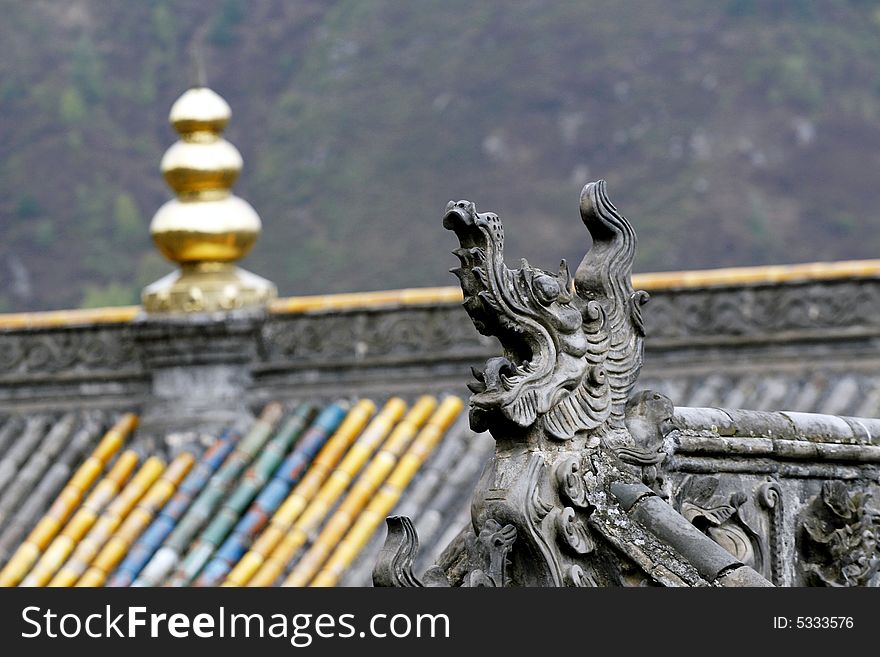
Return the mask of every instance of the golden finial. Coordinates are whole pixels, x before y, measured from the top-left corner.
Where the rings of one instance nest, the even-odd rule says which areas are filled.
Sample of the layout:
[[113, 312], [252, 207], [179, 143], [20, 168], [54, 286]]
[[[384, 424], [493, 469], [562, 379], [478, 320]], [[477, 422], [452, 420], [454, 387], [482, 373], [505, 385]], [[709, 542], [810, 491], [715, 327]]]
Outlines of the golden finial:
[[230, 107], [223, 98], [204, 84], [204, 75], [197, 62], [197, 82], [171, 106], [169, 121], [181, 138], [166, 151], [161, 163], [161, 172], [176, 197], [163, 205], [154, 215], [150, 230], [154, 242], [165, 257], [180, 265], [180, 269], [145, 288], [142, 295], [144, 308], [149, 312], [206, 312], [262, 305], [276, 296], [275, 285], [232, 264], [251, 250], [261, 230], [260, 218], [249, 203], [231, 193], [230, 189], [237, 179], [243, 164], [239, 151], [221, 135], [231, 117]]

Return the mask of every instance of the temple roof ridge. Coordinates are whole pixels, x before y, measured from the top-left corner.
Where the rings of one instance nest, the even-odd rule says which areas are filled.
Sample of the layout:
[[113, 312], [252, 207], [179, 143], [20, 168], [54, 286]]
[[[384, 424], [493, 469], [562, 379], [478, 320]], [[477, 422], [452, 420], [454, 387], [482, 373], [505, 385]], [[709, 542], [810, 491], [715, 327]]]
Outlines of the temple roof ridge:
[[[639, 273], [633, 274], [633, 286], [650, 291], [799, 283], [880, 277], [880, 259], [817, 262], [786, 265], [766, 265], [743, 267]], [[270, 301], [267, 306], [268, 312], [278, 314], [365, 309], [392, 306], [457, 303], [462, 300], [461, 289], [455, 285], [356, 292], [308, 295], [284, 297]], [[133, 305], [80, 309], [69, 309], [12, 313], [0, 313], [0, 330], [70, 326], [76, 325], [125, 323], [132, 321], [143, 311], [142, 307]]]

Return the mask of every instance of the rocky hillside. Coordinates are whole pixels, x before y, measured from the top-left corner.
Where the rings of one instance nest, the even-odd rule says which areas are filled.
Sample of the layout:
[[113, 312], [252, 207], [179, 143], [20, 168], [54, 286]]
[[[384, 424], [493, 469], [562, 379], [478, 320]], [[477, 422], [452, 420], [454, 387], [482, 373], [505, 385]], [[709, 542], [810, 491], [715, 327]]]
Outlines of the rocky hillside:
[[452, 283], [454, 237], [441, 229], [440, 218], [448, 199], [467, 198], [502, 215], [508, 230], [508, 252], [553, 269], [561, 255], [576, 262], [589, 243], [577, 214], [578, 191], [585, 181], [605, 177], [613, 200], [637, 227], [641, 240], [637, 269], [642, 271], [880, 256], [880, 8], [870, 0], [682, 0], [667, 3], [626, 0], [515, 1], [511, 2], [348, 0], [157, 0], [150, 3], [100, 0], [0, 0], [0, 228], [0, 311], [131, 303], [142, 286], [169, 270], [148, 241], [148, 220], [169, 194], [158, 172], [159, 157], [175, 138], [166, 121], [169, 105], [191, 82], [190, 50], [202, 44], [209, 83], [231, 103], [234, 114], [228, 137], [242, 151], [246, 167], [236, 188], [263, 216], [265, 234], [245, 266], [276, 281], [284, 295]]

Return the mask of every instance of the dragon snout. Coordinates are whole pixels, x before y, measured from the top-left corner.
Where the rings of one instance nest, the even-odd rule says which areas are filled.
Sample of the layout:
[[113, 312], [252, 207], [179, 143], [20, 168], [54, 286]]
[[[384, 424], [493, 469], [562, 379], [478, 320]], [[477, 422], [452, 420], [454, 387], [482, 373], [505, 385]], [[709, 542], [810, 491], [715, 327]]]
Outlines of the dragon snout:
[[447, 204], [446, 213], [443, 220], [443, 227], [449, 230], [455, 231], [461, 228], [469, 229], [475, 227], [474, 218], [476, 215], [476, 208], [474, 203], [464, 200], [456, 202], [451, 201]]

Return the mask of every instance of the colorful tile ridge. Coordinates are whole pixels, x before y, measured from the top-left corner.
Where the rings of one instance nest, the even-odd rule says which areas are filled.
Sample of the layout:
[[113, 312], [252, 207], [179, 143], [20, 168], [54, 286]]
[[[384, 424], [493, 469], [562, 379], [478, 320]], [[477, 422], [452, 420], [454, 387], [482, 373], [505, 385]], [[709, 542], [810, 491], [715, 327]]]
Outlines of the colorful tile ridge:
[[[388, 515], [405, 515], [412, 518], [417, 527], [420, 547], [419, 556], [425, 565], [415, 564], [414, 572], [423, 572], [437, 561], [440, 551], [446, 547], [466, 523], [470, 508], [471, 494], [479, 477], [483, 465], [494, 450], [494, 440], [487, 434], [475, 434], [467, 430], [469, 422], [466, 414], [460, 414], [436, 450], [419, 470], [398, 503]], [[373, 582], [372, 573], [385, 540], [385, 531], [380, 530], [375, 532], [367, 545], [362, 549], [337, 586], [370, 586]], [[446, 529], [454, 530], [453, 534], [441, 544]], [[464, 517], [458, 513], [463, 509], [468, 512]], [[426, 524], [430, 524], [436, 529], [428, 530]]]
[[381, 411], [370, 423], [339, 465], [330, 475], [299, 516], [288, 532], [283, 534], [270, 552], [261, 552], [265, 557], [260, 567], [248, 582], [249, 586], [271, 586], [283, 573], [285, 568], [311, 534], [319, 529], [324, 519], [361, 469], [367, 462], [407, 409], [403, 399], [395, 397], [388, 401]]
[[161, 511], [155, 520], [132, 547], [109, 582], [107, 586], [126, 587], [131, 585], [189, 508], [193, 501], [202, 490], [236, 445], [240, 436], [236, 431], [228, 430], [216, 439], [180, 486], [176, 493]]
[[184, 452], [178, 455], [146, 492], [115, 532], [92, 561], [86, 571], [74, 585], [78, 587], [95, 587], [103, 585], [108, 575], [123, 557], [131, 545], [141, 534], [159, 511], [164, 506], [193, 466], [195, 459], [192, 454]]
[[241, 475], [265, 445], [283, 414], [282, 406], [276, 402], [265, 407], [260, 417], [210, 480], [165, 541], [162, 547], [156, 552], [135, 581], [132, 586], [157, 586], [163, 584], [166, 578], [177, 566], [180, 559], [192, 541], [214, 515]]
[[[288, 415], [276, 401], [268, 404], [243, 437], [231, 430], [222, 433], [198, 460], [189, 453], [180, 453], [167, 468], [161, 459], [147, 455], [136, 473], [139, 456], [130, 449], [112, 460], [137, 421], [126, 415], [104, 438], [76, 472], [2, 572], [5, 585], [56, 586], [226, 586], [308, 585], [329, 586], [345, 583], [351, 569], [365, 570], [366, 551], [375, 556], [381, 522], [424, 470], [430, 489], [441, 474], [423, 466], [459, 415], [464, 403], [456, 397], [437, 398], [425, 395], [411, 406], [394, 396], [379, 410], [371, 400], [339, 400], [322, 408], [310, 402], [298, 403]], [[11, 424], [20, 437], [30, 431], [30, 447], [45, 447], [60, 460], [54, 465], [21, 448], [13, 458], [21, 469], [8, 478], [0, 499], [23, 499], [24, 490], [44, 487], [37, 473], [56, 472], [44, 491], [57, 491], [96, 433], [95, 418], [67, 414], [54, 423], [48, 418], [32, 418], [0, 426], [0, 439]], [[469, 438], [456, 433], [438, 454], [461, 455]]]
[[334, 547], [339, 542], [360, 512], [375, 492], [382, 484], [418, 431], [426, 422], [437, 406], [436, 398], [429, 396], [424, 396], [419, 398], [405, 417], [395, 428], [380, 449], [355, 482], [338, 508], [329, 519], [315, 541], [303, 556], [295, 565], [291, 573], [284, 582], [285, 586], [305, 586], [320, 568]]
[[[415, 439], [377, 492], [371, 496], [365, 510], [344, 520], [351, 527], [335, 548], [321, 569], [311, 582], [312, 586], [335, 586], [349, 567], [396, 504], [424, 462], [431, 454], [463, 408], [463, 403], [458, 397], [447, 397]], [[335, 544], [327, 542], [329, 548]]]
[[47, 585], [53, 587], [70, 587], [81, 577], [91, 562], [126, 518], [130, 512], [165, 469], [165, 463], [157, 457], [151, 457], [146, 460], [138, 471], [109, 504], [85, 536], [80, 539], [71, 555]]
[[57, 497], [48, 511], [40, 520], [0, 573], [0, 586], [14, 586], [23, 580], [77, 508], [86, 493], [111, 459], [121, 447], [127, 437], [137, 425], [137, 416], [126, 413], [105, 435], [89, 457], [82, 463]]
[[28, 531], [33, 528], [42, 511], [47, 508], [64, 486], [75, 466], [81, 462], [84, 454], [97, 442], [103, 421], [93, 414], [84, 414], [79, 428], [70, 439], [60, 434], [58, 442], [63, 449], [56, 455], [54, 450], [40, 451], [33, 454], [17, 478], [4, 495], [17, 500], [0, 535], [0, 567], [6, 563], [14, 548], [18, 546]]
[[89, 532], [105, 509], [115, 497], [126, 482], [139, 461], [137, 453], [132, 450], [128, 450], [120, 455], [107, 475], [99, 482], [60, 533], [53, 540], [34, 567], [22, 582], [22, 586], [46, 586], [58, 570], [66, 561], [80, 540]]
[[230, 494], [222, 502], [219, 509], [194, 543], [191, 544], [185, 558], [168, 582], [169, 586], [185, 586], [191, 583], [237, 523], [242, 514], [260, 491], [271, 478], [289, 450], [298, 440], [317, 413], [318, 408], [309, 402], [299, 406], [262, 450]]
[[318, 491], [332, 470], [347, 452], [376, 410], [375, 404], [368, 400], [361, 400], [355, 404], [333, 436], [317, 455], [303, 478], [274, 513], [268, 525], [256, 539], [252, 548], [238, 561], [223, 584], [229, 586], [242, 586], [247, 584], [281, 540], [301, 512]]
[[256, 536], [262, 531], [269, 519], [287, 496], [293, 486], [300, 481], [318, 453], [341, 424], [347, 413], [349, 405], [344, 402], [337, 402], [327, 407], [317, 418], [274, 474], [272, 480], [264, 487], [218, 550], [212, 560], [207, 564], [196, 582], [198, 586], [218, 586], [245, 552]]

